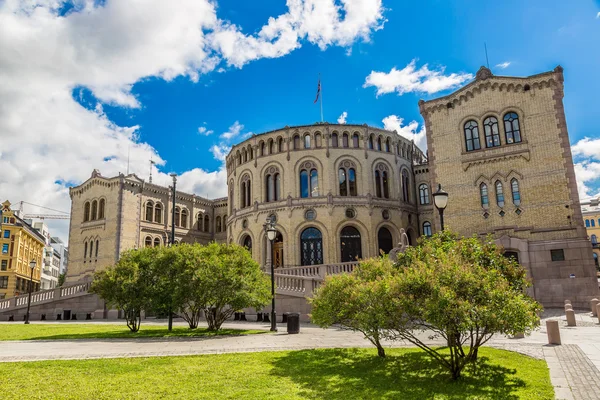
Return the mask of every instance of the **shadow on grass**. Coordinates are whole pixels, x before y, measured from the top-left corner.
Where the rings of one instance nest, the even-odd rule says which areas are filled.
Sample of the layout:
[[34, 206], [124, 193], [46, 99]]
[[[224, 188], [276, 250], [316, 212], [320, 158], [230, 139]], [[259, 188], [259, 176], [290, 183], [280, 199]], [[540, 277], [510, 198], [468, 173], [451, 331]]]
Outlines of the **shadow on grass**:
[[22, 340], [68, 340], [91, 339], [187, 339], [208, 339], [213, 338], [267, 333], [267, 331], [255, 330], [227, 329], [222, 329], [216, 332], [201, 328], [197, 329], [179, 328], [175, 328], [170, 332], [166, 329], [152, 329], [144, 330], [143, 327], [137, 332], [133, 333], [127, 329], [104, 332], [71, 333], [55, 334], [41, 334], [34, 337], [30, 337]]
[[288, 355], [277, 359], [274, 363], [273, 375], [290, 379], [301, 387], [301, 394], [307, 398], [348, 399], [425, 399], [433, 398], [458, 399], [473, 398], [518, 399], [517, 391], [525, 386], [525, 382], [516, 376], [516, 370], [490, 364], [488, 359], [481, 357], [477, 366], [465, 370], [461, 379], [455, 382], [450, 379], [449, 372], [443, 369], [428, 355], [418, 350], [386, 351], [390, 354], [384, 359], [377, 357], [375, 351], [368, 351], [357, 349], [325, 349], [292, 352]]

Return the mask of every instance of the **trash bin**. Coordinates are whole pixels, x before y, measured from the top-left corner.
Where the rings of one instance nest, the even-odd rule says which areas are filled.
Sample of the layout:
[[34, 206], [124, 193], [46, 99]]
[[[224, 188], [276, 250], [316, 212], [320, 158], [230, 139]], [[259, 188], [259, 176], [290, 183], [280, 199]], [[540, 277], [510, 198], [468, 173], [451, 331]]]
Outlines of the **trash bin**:
[[299, 319], [300, 316], [299, 313], [288, 313], [287, 318], [287, 330], [288, 334], [298, 334], [300, 330]]

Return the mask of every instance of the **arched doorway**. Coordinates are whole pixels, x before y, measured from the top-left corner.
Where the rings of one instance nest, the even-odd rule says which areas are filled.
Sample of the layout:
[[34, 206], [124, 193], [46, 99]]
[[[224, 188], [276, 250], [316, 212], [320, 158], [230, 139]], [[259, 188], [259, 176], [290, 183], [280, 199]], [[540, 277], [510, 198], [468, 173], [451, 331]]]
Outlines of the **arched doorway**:
[[382, 253], [387, 254], [392, 250], [393, 246], [393, 239], [391, 234], [389, 230], [385, 227], [381, 227], [378, 232], [378, 255]]
[[281, 233], [277, 232], [275, 240], [273, 241], [272, 252], [272, 261], [275, 268], [279, 268], [284, 267], [284, 263], [283, 242], [283, 238]]
[[243, 240], [242, 242], [242, 246], [245, 247], [252, 255], [252, 240], [250, 236], [248, 235], [246, 235]]
[[350, 226], [346, 226], [341, 230], [340, 237], [341, 258], [341, 262], [349, 262], [356, 261], [362, 257], [361, 242], [361, 236], [359, 231], [354, 227]]
[[301, 265], [318, 265], [323, 264], [323, 257], [322, 234], [317, 228], [311, 227], [304, 230], [301, 234]]

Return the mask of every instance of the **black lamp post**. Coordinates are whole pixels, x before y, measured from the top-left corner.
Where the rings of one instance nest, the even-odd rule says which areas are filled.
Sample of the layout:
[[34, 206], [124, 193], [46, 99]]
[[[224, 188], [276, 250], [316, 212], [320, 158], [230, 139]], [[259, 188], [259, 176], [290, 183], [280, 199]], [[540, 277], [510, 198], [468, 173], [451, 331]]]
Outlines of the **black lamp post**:
[[31, 295], [33, 283], [33, 273], [36, 267], [36, 262], [35, 260], [31, 260], [29, 264], [31, 270], [30, 281], [28, 299], [27, 313], [26, 314], [25, 324], [29, 324], [30, 307], [31, 301]]
[[438, 184], [438, 189], [433, 195], [434, 206], [438, 209], [440, 216], [441, 230], [444, 231], [444, 223], [443, 214], [448, 202], [448, 193], [442, 190], [441, 184]]
[[[274, 264], [273, 260], [272, 253], [270, 258], [271, 276], [271, 285], [272, 299], [271, 322], [271, 327], [270, 331], [277, 332], [276, 320], [275, 303], [275, 292], [274, 269]], [[268, 218], [265, 227], [267, 238], [270, 242], [271, 254], [273, 247], [273, 241], [275, 240], [277, 232], [275, 226], [275, 222], [270, 218]]]
[[[173, 200], [172, 203], [172, 217], [171, 238], [170, 243], [172, 247], [175, 243], [175, 222], [176, 224], [175, 218], [176, 212], [175, 214], [176, 208], [176, 190], [177, 174], [171, 172], [170, 176], [173, 178], [172, 195]], [[168, 331], [172, 331], [173, 320], [171, 307], [169, 307], [168, 324]]]

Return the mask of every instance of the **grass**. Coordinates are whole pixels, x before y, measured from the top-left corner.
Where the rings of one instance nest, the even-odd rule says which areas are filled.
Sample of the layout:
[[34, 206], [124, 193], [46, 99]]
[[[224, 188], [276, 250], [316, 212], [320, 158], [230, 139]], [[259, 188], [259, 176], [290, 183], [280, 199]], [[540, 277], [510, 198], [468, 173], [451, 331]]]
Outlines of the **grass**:
[[194, 356], [13, 363], [0, 363], [0, 391], [4, 400], [29, 398], [60, 399], [319, 399], [533, 399], [553, 399], [554, 395], [546, 362], [504, 350], [484, 348], [480, 350], [480, 364], [466, 371], [458, 382], [451, 381], [447, 372], [441, 369], [423, 352], [416, 349], [387, 349], [387, 359], [377, 358], [375, 349], [331, 349]]
[[123, 324], [32, 324], [28, 325], [16, 324], [0, 324], [0, 341], [15, 340], [45, 340], [68, 339], [93, 339], [152, 338], [179, 337], [205, 337], [219, 335], [242, 335], [263, 333], [267, 331], [259, 330], [222, 329], [215, 333], [203, 328], [191, 330], [187, 327], [177, 326], [170, 332], [165, 326], [155, 325], [142, 325], [138, 333], [133, 333]]

